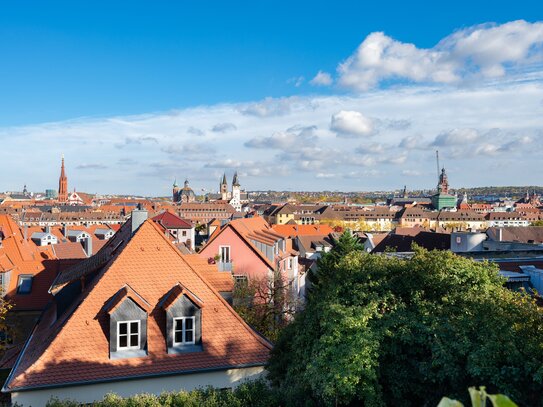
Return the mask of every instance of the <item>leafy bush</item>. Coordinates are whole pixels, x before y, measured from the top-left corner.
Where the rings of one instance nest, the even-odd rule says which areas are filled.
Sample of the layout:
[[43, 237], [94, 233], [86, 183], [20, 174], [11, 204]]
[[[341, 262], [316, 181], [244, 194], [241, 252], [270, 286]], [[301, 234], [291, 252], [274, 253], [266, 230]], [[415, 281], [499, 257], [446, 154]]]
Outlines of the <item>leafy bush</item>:
[[391, 406], [436, 406], [443, 395], [447, 394], [466, 402], [465, 388], [484, 382], [491, 392], [506, 394], [524, 405], [537, 406], [542, 404], [543, 381], [543, 312], [530, 297], [505, 289], [495, 266], [459, 257], [449, 252], [430, 252], [417, 248], [411, 259], [366, 254], [358, 248], [355, 239], [345, 234], [333, 250], [321, 259], [317, 273], [311, 279], [314, 285], [305, 308], [281, 333], [272, 353], [268, 368], [270, 380], [285, 394], [287, 405], [362, 405], [370, 407]]
[[[281, 399], [277, 391], [271, 389], [265, 381], [261, 380], [255, 381], [245, 382], [232, 391], [228, 390], [220, 390], [209, 387], [204, 389], [197, 389], [189, 392], [185, 391], [175, 392], [165, 392], [160, 395], [148, 394], [141, 394], [126, 398], [113, 394], [108, 394], [100, 401], [93, 403], [93, 406], [100, 407], [217, 407], [241, 407], [245, 406], [266, 407], [281, 406]], [[71, 400], [60, 400], [56, 398], [52, 398], [47, 402], [47, 407], [79, 407], [80, 404]]]

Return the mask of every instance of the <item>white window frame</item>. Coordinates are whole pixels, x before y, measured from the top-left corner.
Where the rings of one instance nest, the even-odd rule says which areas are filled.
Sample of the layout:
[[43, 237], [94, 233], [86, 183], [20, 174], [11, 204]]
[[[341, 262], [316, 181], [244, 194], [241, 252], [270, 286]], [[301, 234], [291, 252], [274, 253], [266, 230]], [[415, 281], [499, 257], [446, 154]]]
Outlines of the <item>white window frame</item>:
[[[188, 317], [177, 317], [173, 318], [172, 335], [173, 336], [172, 340], [173, 346], [187, 345], [191, 345], [195, 344], [196, 330], [196, 320], [195, 316], [190, 316]], [[192, 320], [192, 341], [186, 341], [186, 320], [190, 320], [188, 319]], [[182, 327], [181, 331], [176, 331], [182, 333], [182, 341], [178, 343], [175, 339], [176, 329], [176, 321], [182, 320]]]
[[[219, 247], [219, 252], [220, 262], [225, 263], [230, 263], [231, 261], [231, 246], [227, 245], [222, 245], [220, 246]], [[223, 249], [227, 249], [226, 248], [228, 249], [228, 259], [226, 260], [224, 259], [223, 254]]]
[[[117, 321], [117, 350], [120, 351], [138, 349], [140, 349], [141, 339], [141, 320], [130, 320], [126, 321]], [[138, 342], [137, 346], [131, 346], [130, 341], [132, 333], [130, 327], [133, 322], [137, 322], [138, 326]], [[127, 346], [123, 348], [120, 344], [120, 336], [121, 338], [120, 329], [120, 325], [126, 323], [127, 325]]]

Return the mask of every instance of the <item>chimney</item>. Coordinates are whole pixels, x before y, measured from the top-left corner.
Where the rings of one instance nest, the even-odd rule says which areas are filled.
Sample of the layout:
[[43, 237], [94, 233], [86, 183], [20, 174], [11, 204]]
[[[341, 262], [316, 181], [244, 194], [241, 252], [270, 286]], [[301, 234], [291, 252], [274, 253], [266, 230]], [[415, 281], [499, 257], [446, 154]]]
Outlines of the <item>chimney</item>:
[[62, 233], [65, 238], [67, 238], [68, 228], [66, 224], [63, 225]]
[[28, 225], [25, 225], [24, 228], [24, 240], [26, 241], [28, 238]]
[[83, 247], [87, 257], [91, 257], [93, 254], [92, 241], [92, 237], [88, 237], [82, 240]]
[[131, 228], [133, 234], [148, 218], [148, 213], [143, 207], [140, 203], [137, 209], [133, 210], [131, 214]]
[[45, 229], [45, 233], [51, 233], [51, 229], [50, 226], [46, 226]]
[[498, 228], [497, 233], [497, 241], [501, 242], [503, 239], [503, 230], [500, 226], [500, 228]]

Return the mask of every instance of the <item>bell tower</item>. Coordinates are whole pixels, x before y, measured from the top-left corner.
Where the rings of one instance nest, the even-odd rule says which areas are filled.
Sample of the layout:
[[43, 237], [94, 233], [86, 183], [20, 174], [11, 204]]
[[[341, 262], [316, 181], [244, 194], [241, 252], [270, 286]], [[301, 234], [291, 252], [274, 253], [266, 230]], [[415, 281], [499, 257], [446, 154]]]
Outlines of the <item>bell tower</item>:
[[220, 184], [220, 191], [221, 199], [224, 200], [228, 200], [228, 186], [225, 173], [224, 173], [221, 181]]

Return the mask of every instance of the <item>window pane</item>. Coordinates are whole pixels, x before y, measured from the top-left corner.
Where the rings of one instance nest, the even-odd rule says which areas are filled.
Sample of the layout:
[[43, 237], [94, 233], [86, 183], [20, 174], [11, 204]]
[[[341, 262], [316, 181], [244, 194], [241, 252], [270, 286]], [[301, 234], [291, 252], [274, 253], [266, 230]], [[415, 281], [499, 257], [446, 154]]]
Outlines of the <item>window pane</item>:
[[174, 330], [177, 331], [181, 331], [182, 329], [182, 321], [181, 319], [177, 319], [173, 322], [175, 322]]
[[191, 329], [190, 331], [186, 331], [185, 336], [185, 341], [188, 342], [192, 342], [193, 340], [193, 332]]
[[187, 330], [192, 329], [193, 325], [193, 320], [191, 318], [187, 318], [185, 321], [185, 327]]
[[137, 333], [139, 332], [138, 325], [139, 325], [138, 322], [131, 322], [131, 333]]
[[179, 343], [183, 342], [182, 332], [175, 332], [174, 337], [174, 342]]
[[119, 339], [119, 347], [127, 347], [127, 336], [120, 336]]
[[23, 294], [32, 292], [31, 291], [32, 283], [32, 276], [19, 276], [18, 287], [18, 293], [23, 293]]
[[139, 336], [138, 334], [134, 334], [130, 336], [130, 346], [133, 347], [137, 347], [138, 345], [138, 340]]
[[120, 323], [119, 326], [119, 333], [122, 334], [127, 334], [127, 323]]

